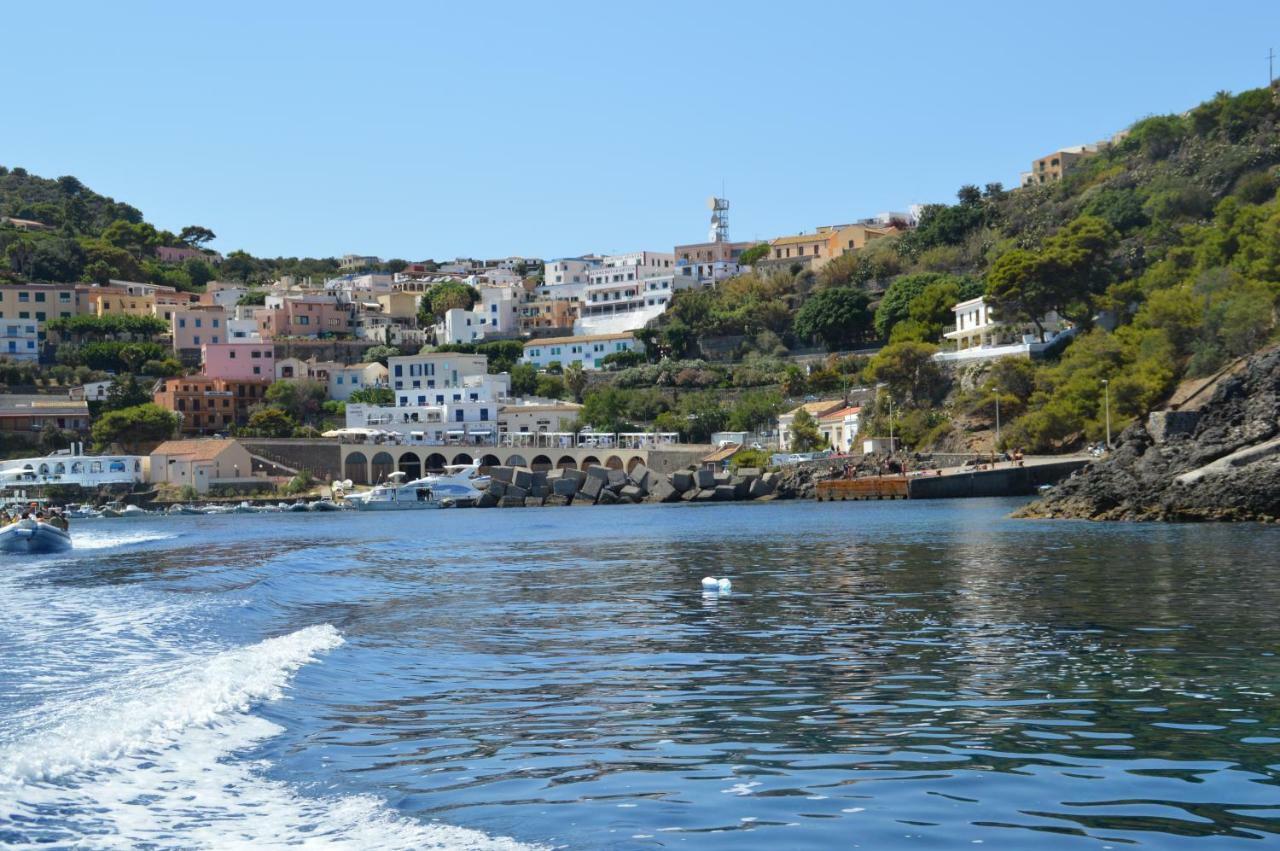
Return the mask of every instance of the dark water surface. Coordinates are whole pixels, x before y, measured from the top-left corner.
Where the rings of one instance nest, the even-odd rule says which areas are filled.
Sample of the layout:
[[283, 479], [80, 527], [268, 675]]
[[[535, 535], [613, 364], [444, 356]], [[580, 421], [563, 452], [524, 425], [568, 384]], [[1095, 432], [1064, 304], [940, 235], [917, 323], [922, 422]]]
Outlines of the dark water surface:
[[[1280, 846], [1280, 529], [1257, 526], [1142, 526], [1008, 521], [1009, 501], [827, 503], [164, 518], [81, 522], [74, 556], [5, 561], [0, 572], [0, 845], [137, 847], [562, 848], [1250, 848]], [[705, 597], [698, 584], [704, 575], [732, 577], [732, 594]]]

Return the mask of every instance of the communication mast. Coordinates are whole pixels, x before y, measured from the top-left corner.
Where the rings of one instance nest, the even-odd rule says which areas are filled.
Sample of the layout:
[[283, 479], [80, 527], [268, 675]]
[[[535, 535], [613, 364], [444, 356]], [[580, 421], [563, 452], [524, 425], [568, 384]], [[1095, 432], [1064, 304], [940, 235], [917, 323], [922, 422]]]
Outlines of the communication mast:
[[709, 241], [713, 243], [725, 243], [729, 242], [728, 221], [729, 200], [713, 196], [707, 200], [708, 207], [711, 211]]

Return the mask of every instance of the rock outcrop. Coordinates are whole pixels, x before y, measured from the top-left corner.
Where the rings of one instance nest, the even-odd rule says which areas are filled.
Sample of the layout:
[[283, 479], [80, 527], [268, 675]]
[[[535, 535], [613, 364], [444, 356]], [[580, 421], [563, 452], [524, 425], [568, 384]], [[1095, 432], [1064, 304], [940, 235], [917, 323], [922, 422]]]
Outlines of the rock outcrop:
[[1105, 520], [1222, 521], [1274, 521], [1280, 517], [1280, 349], [1256, 354], [1242, 367], [1219, 380], [1210, 397], [1197, 410], [1161, 411], [1125, 430], [1111, 455], [1068, 479], [1019, 512], [1015, 516], [1037, 518], [1081, 518]]

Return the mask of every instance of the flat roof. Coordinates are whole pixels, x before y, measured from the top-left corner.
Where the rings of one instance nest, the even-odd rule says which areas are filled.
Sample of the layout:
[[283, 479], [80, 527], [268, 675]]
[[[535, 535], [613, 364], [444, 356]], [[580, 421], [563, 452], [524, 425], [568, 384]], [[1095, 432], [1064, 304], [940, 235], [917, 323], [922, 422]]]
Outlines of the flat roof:
[[607, 334], [599, 334], [565, 337], [543, 338], [528, 341], [524, 344], [524, 348], [539, 345], [564, 344], [578, 342], [589, 342], [611, 340], [623, 338], [634, 339], [634, 333], [630, 331]]

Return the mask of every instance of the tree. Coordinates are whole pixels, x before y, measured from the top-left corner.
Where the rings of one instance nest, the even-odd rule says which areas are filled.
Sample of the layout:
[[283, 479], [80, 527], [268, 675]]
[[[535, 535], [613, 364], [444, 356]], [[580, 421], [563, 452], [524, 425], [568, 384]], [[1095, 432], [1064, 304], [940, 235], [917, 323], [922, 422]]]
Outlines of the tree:
[[458, 281], [447, 281], [433, 287], [423, 299], [423, 306], [429, 305], [429, 316], [423, 316], [420, 309], [420, 319], [428, 320], [422, 324], [430, 324], [434, 321], [441, 321], [448, 310], [457, 308], [470, 310], [479, 299], [479, 293], [475, 288]]
[[105, 412], [125, 409], [139, 406], [151, 401], [153, 396], [146, 388], [140, 385], [133, 373], [127, 373], [117, 377], [110, 387], [102, 404], [101, 412]]
[[910, 304], [928, 285], [949, 278], [942, 273], [922, 273], [901, 276], [893, 280], [877, 308], [874, 323], [875, 331], [879, 337], [887, 339], [893, 330], [893, 326], [909, 317]]
[[575, 401], [582, 401], [582, 395], [588, 383], [588, 377], [580, 362], [574, 361], [563, 369], [563, 380], [566, 387], [572, 394]]
[[312, 422], [321, 409], [322, 404], [327, 398], [328, 394], [326, 385], [316, 381], [304, 379], [300, 380], [279, 380], [269, 386], [264, 395], [265, 400], [272, 405], [285, 411], [297, 422]]
[[391, 388], [366, 386], [352, 392], [347, 401], [353, 404], [363, 404], [389, 406], [395, 404], [395, 395]]
[[538, 375], [534, 395], [545, 398], [558, 399], [565, 395], [566, 389], [563, 380], [555, 375]]
[[536, 367], [531, 364], [516, 364], [510, 369], [511, 393], [516, 396], [524, 396], [533, 394], [536, 390], [538, 377]]
[[178, 239], [188, 246], [197, 247], [216, 239], [216, 234], [210, 229], [202, 226], [194, 225], [183, 227], [178, 236]]
[[796, 314], [793, 327], [798, 336], [811, 339], [818, 338], [832, 351], [849, 347], [865, 339], [872, 323], [868, 309], [869, 298], [863, 291], [849, 287], [825, 289], [810, 297]]
[[825, 447], [829, 444], [819, 430], [817, 422], [807, 409], [800, 407], [795, 414], [789, 432], [789, 450], [796, 452], [811, 452]]
[[782, 398], [777, 393], [768, 391], [754, 391], [743, 394], [734, 407], [729, 418], [729, 425], [732, 430], [754, 432], [772, 425], [783, 408]]
[[128, 453], [135, 454], [142, 446], [152, 446], [173, 436], [179, 425], [178, 415], [151, 402], [141, 405], [109, 412], [99, 418], [92, 426], [91, 436], [98, 451], [105, 451], [113, 444], [120, 444]]
[[265, 407], [255, 412], [249, 417], [247, 431], [255, 436], [264, 437], [290, 437], [297, 426], [297, 421], [282, 409], [274, 407]]
[[901, 342], [888, 345], [873, 357], [869, 365], [869, 370], [872, 380], [885, 383], [891, 393], [903, 407], [930, 405], [939, 400], [946, 390], [946, 378], [933, 356], [937, 351], [937, 346], [916, 342]]
[[740, 255], [737, 262], [743, 266], [748, 266], [753, 265], [759, 261], [768, 257], [770, 249], [769, 243], [759, 243], [744, 250]]
[[387, 366], [388, 358], [401, 356], [402, 352], [398, 347], [394, 346], [380, 345], [382, 346], [373, 346], [365, 351], [364, 358], [370, 362], [377, 362], [384, 366]]
[[607, 387], [593, 392], [586, 396], [580, 418], [593, 427], [611, 432], [627, 431], [626, 417], [628, 406], [627, 394], [618, 388]]

